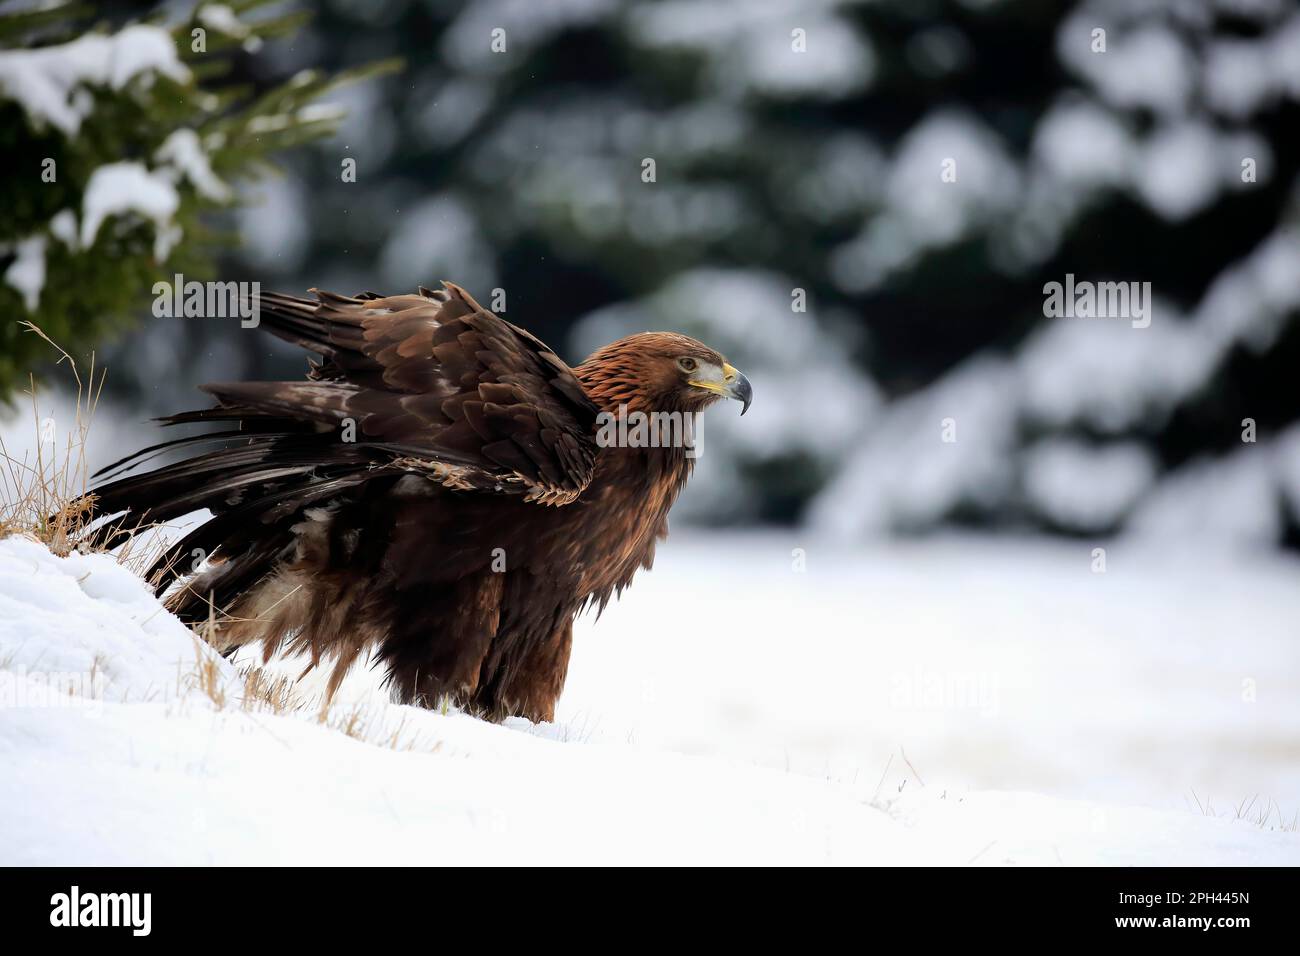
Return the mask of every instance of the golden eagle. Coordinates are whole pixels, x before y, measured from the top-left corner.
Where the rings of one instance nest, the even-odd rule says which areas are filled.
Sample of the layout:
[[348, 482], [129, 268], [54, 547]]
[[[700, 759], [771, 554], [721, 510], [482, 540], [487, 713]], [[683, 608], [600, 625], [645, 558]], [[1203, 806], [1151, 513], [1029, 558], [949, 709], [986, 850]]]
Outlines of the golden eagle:
[[[318, 355], [304, 381], [219, 383], [202, 386], [218, 406], [162, 418], [162, 423], [225, 422], [223, 430], [153, 445], [105, 469], [114, 480], [93, 490], [96, 514], [115, 517], [94, 532], [109, 547], [136, 528], [207, 508], [213, 515], [163, 554], [153, 568], [160, 595], [191, 570], [198, 572], [171, 591], [167, 605], [188, 624], [216, 621], [207, 638], [224, 651], [260, 641], [268, 658], [280, 647], [334, 662], [329, 694], [356, 660], [373, 647], [396, 699], [431, 707], [445, 697], [491, 718], [551, 719], [566, 675], [574, 616], [593, 603], [601, 608], [653, 559], [656, 541], [667, 534], [667, 515], [693, 468], [690, 441], [601, 441], [609, 416], [645, 416], [662, 425], [697, 413], [722, 396], [750, 405], [751, 385], [718, 352], [683, 334], [643, 333], [612, 342], [572, 369], [535, 336], [489, 312], [455, 284], [387, 298], [370, 292], [351, 297], [314, 290], [315, 299], [264, 293], [256, 302], [261, 327]], [[151, 455], [198, 443], [216, 447], [151, 472], [117, 477]], [[191, 568], [191, 554], [208, 560], [203, 568]]]

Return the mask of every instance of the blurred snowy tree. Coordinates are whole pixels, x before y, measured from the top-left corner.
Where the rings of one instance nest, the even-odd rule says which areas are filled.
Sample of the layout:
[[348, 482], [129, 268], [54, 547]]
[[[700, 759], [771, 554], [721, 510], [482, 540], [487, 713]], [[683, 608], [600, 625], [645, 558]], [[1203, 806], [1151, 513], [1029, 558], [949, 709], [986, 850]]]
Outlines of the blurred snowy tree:
[[178, 272], [199, 280], [213, 275], [212, 254], [223, 238], [206, 225], [204, 214], [237, 201], [230, 183], [269, 171], [273, 155], [333, 131], [339, 112], [313, 105], [324, 93], [385, 65], [330, 76], [310, 70], [254, 97], [249, 87], [227, 81], [233, 51], [257, 49], [266, 39], [291, 35], [303, 24], [301, 13], [244, 19], [266, 0], [238, 0], [227, 5], [200, 3], [184, 19], [168, 24], [159, 16], [117, 27], [95, 26], [87, 7], [67, 3], [9, 4], [0, 15], [0, 152], [8, 167], [0, 181], [0, 316], [0, 398], [8, 397], [50, 350], [18, 324], [29, 319], [78, 357], [98, 346], [106, 334], [147, 311], [151, 284]]
[[[304, 32], [237, 59], [236, 72], [257, 86], [282, 83], [305, 66], [337, 70], [393, 54], [409, 62], [405, 72], [334, 96], [350, 113], [336, 136], [290, 159], [288, 175], [237, 216], [246, 245], [224, 271], [280, 287], [396, 290], [451, 277], [487, 301], [502, 288], [508, 316], [577, 358], [598, 339], [645, 327], [680, 327], [715, 342], [752, 376], [758, 398], [742, 429], [720, 413], [713, 451], [736, 459], [702, 471], [683, 504], [704, 520], [811, 520], [843, 534], [963, 523], [1039, 527], [1079, 536], [1199, 521], [1209, 501], [1235, 487], [1260, 504], [1240, 508], [1239, 532], [1250, 539], [1295, 538], [1300, 486], [1300, 420], [1296, 172], [1300, 167], [1300, 17], [1285, 0], [1080, 0], [1071, 4], [1024, 0], [572, 0], [530, 4], [516, 0], [329, 0]], [[300, 374], [302, 356], [253, 336], [225, 337], [174, 325], [168, 334], [207, 336], [176, 352], [188, 362], [155, 401], [171, 405], [200, 378]], [[1152, 324], [1046, 317], [1044, 286], [1070, 275], [1089, 281], [1151, 282]], [[940, 441], [940, 421], [955, 417], [957, 442]], [[1244, 418], [1258, 422], [1258, 442], [1240, 441]], [[129, 347], [163, 349], [153, 332]], [[355, 162], [355, 181], [339, 177], [343, 160]]]

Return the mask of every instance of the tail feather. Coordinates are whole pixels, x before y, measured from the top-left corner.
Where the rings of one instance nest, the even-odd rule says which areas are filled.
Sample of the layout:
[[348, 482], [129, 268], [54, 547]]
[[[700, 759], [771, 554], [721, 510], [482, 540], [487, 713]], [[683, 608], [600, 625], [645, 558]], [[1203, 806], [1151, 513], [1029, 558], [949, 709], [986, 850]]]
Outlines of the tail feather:
[[281, 417], [265, 410], [231, 404], [214, 407], [188, 411], [160, 417], [153, 420], [168, 426], [191, 423], [221, 421], [238, 421], [244, 431], [287, 430], [304, 430], [307, 424]]
[[[110, 551], [140, 531], [206, 508], [214, 515], [161, 554], [146, 574], [162, 594], [177, 578], [195, 571], [195, 558], [221, 560], [220, 573], [211, 574], [203, 597], [179, 596], [173, 607], [186, 620], [201, 618], [207, 611], [196, 606], [211, 599], [223, 610], [243, 590], [273, 569], [278, 556], [292, 539], [291, 528], [306, 508], [340, 494], [380, 474], [373, 448], [365, 443], [342, 443], [326, 433], [288, 431], [246, 432], [227, 431], [172, 440], [137, 452], [99, 472], [110, 479], [91, 490], [95, 514], [103, 519], [85, 533], [83, 543]], [[129, 471], [155, 456], [202, 443], [215, 443], [218, 447], [139, 475]]]
[[128, 510], [155, 520], [167, 520], [206, 506], [217, 512], [234, 503], [225, 499], [231, 492], [246, 485], [288, 477], [308, 471], [319, 462], [319, 456], [301, 453], [296, 455], [277, 448], [273, 439], [239, 447], [218, 449], [139, 475], [126, 475], [94, 490], [96, 510], [104, 516]]
[[[146, 574], [177, 615], [191, 624], [203, 620], [213, 608], [221, 612], [266, 609], [278, 588], [302, 570], [287, 572], [306, 536], [321, 547], [323, 525], [315, 521], [315, 507], [347, 507], [360, 486], [380, 478], [394, 481], [411, 468], [410, 459], [430, 460], [431, 450], [423, 445], [369, 440], [363, 429], [360, 441], [341, 441], [333, 425], [359, 414], [354, 397], [364, 388], [388, 389], [383, 365], [368, 353], [367, 333], [388, 314], [411, 304], [368, 292], [352, 298], [314, 290], [312, 299], [269, 292], [255, 298], [260, 327], [319, 356], [306, 381], [214, 384], [202, 387], [217, 399], [218, 407], [177, 413], [158, 420], [165, 425], [207, 424], [216, 430], [152, 444], [101, 469], [90, 495], [96, 521], [82, 536], [82, 542], [111, 550], [145, 527], [156, 526], [205, 509], [213, 514], [161, 553]], [[295, 611], [295, 627], [338, 612], [323, 589]], [[440, 448], [432, 460], [445, 466], [464, 465], [489, 480], [476, 453]], [[447, 301], [448, 292], [421, 289], [414, 304]], [[226, 634], [238, 643], [262, 632], [244, 623]], [[168, 456], [188, 454], [177, 462]], [[137, 470], [151, 462], [152, 471]]]
[[108, 480], [120, 475], [122, 472], [136, 468], [169, 452], [188, 446], [213, 441], [245, 437], [249, 434], [239, 429], [230, 429], [173, 439], [145, 447], [101, 468], [93, 474], [91, 478]]
[[291, 549], [294, 539], [293, 528], [307, 508], [337, 496], [370, 479], [368, 474], [355, 473], [304, 486], [291, 496], [269, 495], [215, 517], [196, 528], [162, 554], [148, 573], [151, 580], [157, 575], [157, 591], [161, 594], [178, 578], [197, 570], [193, 559], [214, 558], [218, 565], [186, 586], [169, 599], [169, 608], [183, 620], [190, 622], [204, 619], [209, 606], [226, 612], [237, 598], [275, 570]]
[[272, 292], [259, 294], [256, 301], [259, 325], [279, 338], [314, 352], [335, 363], [348, 358], [351, 364], [360, 359], [370, 366], [375, 363], [361, 355], [364, 339], [364, 332], [356, 315], [331, 307], [344, 304], [355, 305], [356, 299], [317, 291], [317, 299], [310, 299]]

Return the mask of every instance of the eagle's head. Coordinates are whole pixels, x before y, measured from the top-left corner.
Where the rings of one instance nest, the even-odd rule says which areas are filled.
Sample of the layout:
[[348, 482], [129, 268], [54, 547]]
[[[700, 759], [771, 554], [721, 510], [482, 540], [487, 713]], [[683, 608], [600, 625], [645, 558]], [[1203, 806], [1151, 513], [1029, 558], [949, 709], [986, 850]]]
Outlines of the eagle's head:
[[697, 412], [723, 397], [742, 402], [742, 416], [752, 402], [752, 387], [746, 376], [728, 363], [720, 353], [694, 338], [672, 332], [646, 332], [622, 338], [598, 350], [575, 370], [591, 398], [604, 409], [613, 411], [622, 403], [632, 410], [651, 412]]

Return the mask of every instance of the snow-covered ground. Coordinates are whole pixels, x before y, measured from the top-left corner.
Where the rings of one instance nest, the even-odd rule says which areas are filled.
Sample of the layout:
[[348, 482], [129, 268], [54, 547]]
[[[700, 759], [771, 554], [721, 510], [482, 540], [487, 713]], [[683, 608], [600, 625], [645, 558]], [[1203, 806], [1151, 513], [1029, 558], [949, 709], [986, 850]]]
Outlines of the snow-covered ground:
[[[1268, 799], [1295, 812], [1300, 669], [1286, 647], [1298, 600], [1292, 563], [1146, 556], [1111, 547], [1106, 574], [1093, 574], [1088, 548], [952, 540], [852, 552], [777, 536], [696, 535], [669, 542], [655, 571], [598, 622], [583, 623], [558, 723], [497, 725], [388, 704], [361, 671], [324, 720], [315, 706], [286, 711], [252, 700], [235, 668], [202, 649], [129, 572], [102, 555], [59, 559], [24, 539], [0, 541], [0, 864], [656, 862], [946, 864], [1300, 864], [1300, 834], [1252, 822]], [[1250, 820], [1231, 820], [1230, 804], [1259, 790]], [[1191, 787], [1223, 817], [1181, 807]], [[790, 567], [796, 547], [803, 547], [804, 571]]]
[[[694, 534], [670, 539], [659, 553], [655, 573], [643, 577], [599, 622], [586, 621], [578, 635], [561, 717], [629, 730], [647, 745], [692, 753], [736, 756], [804, 773], [877, 780], [892, 755], [891, 778], [900, 770], [900, 747], [927, 785], [1032, 790], [1057, 795], [1180, 809], [1210, 800], [1218, 811], [1258, 796], [1256, 811], [1271, 798], [1290, 821], [1300, 812], [1300, 560], [1197, 542], [1113, 541], [1104, 543], [1105, 572], [1094, 571], [1096, 543], [971, 537], [860, 545], [822, 543], [791, 536]], [[801, 548], [804, 572], [792, 569]]]

